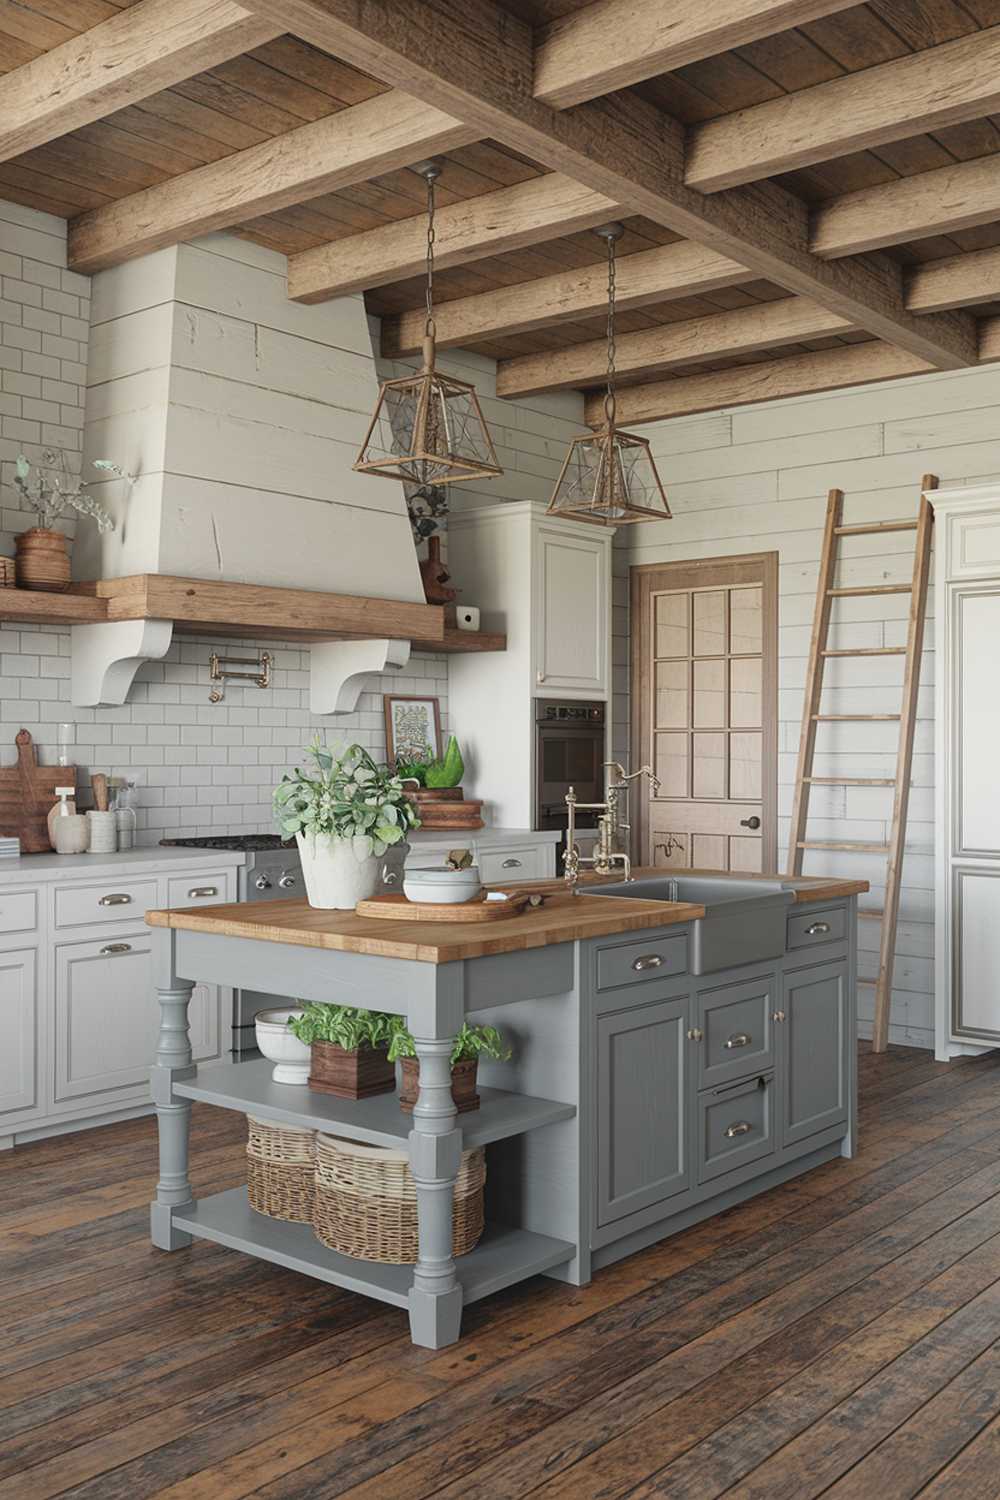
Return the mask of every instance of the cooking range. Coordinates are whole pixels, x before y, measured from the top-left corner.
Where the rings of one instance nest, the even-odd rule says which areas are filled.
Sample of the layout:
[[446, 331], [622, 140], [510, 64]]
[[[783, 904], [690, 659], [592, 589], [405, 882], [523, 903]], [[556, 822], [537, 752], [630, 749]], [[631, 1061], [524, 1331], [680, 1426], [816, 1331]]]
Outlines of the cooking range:
[[[294, 897], [303, 891], [300, 859], [294, 842], [284, 843], [278, 834], [249, 834], [167, 838], [160, 841], [163, 846], [240, 851], [246, 854], [246, 862], [238, 871], [238, 900], [251, 902]], [[234, 991], [232, 1026], [232, 1052], [234, 1061], [257, 1055], [253, 1018], [258, 1011], [286, 1003], [287, 998], [248, 990]]]

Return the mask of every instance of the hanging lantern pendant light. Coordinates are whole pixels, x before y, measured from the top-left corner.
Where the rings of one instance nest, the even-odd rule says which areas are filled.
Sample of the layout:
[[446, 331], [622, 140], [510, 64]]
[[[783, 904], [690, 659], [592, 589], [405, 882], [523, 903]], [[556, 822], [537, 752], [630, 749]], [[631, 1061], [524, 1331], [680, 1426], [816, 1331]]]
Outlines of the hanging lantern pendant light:
[[434, 306], [435, 182], [441, 174], [441, 163], [431, 160], [413, 167], [427, 182], [426, 314], [421, 369], [415, 374], [382, 382], [373, 418], [354, 466], [354, 470], [422, 485], [440, 485], [495, 476], [503, 473], [473, 385], [436, 371]]
[[602, 525], [617, 525], [672, 517], [647, 439], [616, 428], [615, 312], [616, 278], [615, 246], [624, 231], [623, 225], [614, 221], [593, 231], [607, 244], [608, 266], [607, 353], [607, 381], [604, 402], [605, 425], [593, 433], [572, 440], [548, 507], [548, 513]]

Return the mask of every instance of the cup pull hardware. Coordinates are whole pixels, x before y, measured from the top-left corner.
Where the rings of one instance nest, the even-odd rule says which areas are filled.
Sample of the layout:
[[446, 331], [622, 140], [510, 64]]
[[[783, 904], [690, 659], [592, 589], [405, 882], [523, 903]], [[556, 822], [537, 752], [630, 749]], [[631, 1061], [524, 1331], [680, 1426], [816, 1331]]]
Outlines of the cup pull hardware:
[[829, 923], [820, 921], [815, 921], [804, 931], [807, 936], [826, 934], [830, 933], [831, 927]]
[[751, 1035], [744, 1033], [739, 1033], [731, 1036], [726, 1040], [725, 1047], [728, 1050], [733, 1050], [750, 1045], [752, 1041]]
[[505, 859], [502, 863], [502, 868], [522, 868], [522, 861], [513, 857]]
[[132, 952], [132, 945], [128, 943], [113, 943], [104, 946], [100, 949], [99, 956], [114, 956]]
[[218, 895], [218, 888], [215, 886], [192, 887], [187, 893], [188, 899], [208, 898]]
[[703, 1032], [701, 1028], [694, 1027], [688, 1030], [687, 1033], [687, 1038], [692, 1041], [701, 1041], [703, 1037]]
[[750, 1123], [746, 1121], [737, 1121], [725, 1128], [724, 1134], [727, 1139], [732, 1139], [750, 1133], [752, 1127]]
[[98, 904], [104, 907], [129, 904], [133, 901], [131, 895], [124, 893], [111, 893], [100, 898]]
[[656, 969], [662, 966], [663, 960], [662, 955], [653, 953], [638, 956], [632, 963], [631, 968], [636, 972], [642, 972], [648, 970]]

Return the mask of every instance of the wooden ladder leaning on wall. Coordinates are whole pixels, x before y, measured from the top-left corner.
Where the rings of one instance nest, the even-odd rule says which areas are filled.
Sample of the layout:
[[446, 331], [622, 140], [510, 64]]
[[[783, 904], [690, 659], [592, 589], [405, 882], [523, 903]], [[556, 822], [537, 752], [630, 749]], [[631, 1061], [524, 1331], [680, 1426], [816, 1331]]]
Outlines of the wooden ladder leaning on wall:
[[[909, 798], [920, 664], [923, 645], [934, 509], [922, 493], [917, 519], [842, 525], [843, 491], [833, 489], [829, 494], [807, 675], [789, 844], [788, 875], [801, 875], [805, 851], [812, 849], [884, 853], [888, 856], [883, 911], [869, 911], [862, 915], [882, 918], [878, 975], [875, 984], [873, 1051], [882, 1053], [887, 1047], [897, 927]], [[894, 786], [891, 827], [888, 844], [809, 840], [807, 834], [810, 788], [816, 784]], [[900, 729], [895, 778], [872, 778], [813, 775], [817, 724], [839, 721], [898, 721]], [[885, 656], [904, 657], [901, 710], [899, 714], [824, 714], [820, 712], [825, 663], [830, 658]], [[833, 601], [838, 598], [906, 593], [911, 594], [906, 646], [832, 650], [828, 646]], [[859, 587], [836, 587], [836, 575], [840, 538], [908, 530], [916, 531], [912, 583]], [[937, 489], [937, 477], [925, 474], [920, 484], [923, 492]]]

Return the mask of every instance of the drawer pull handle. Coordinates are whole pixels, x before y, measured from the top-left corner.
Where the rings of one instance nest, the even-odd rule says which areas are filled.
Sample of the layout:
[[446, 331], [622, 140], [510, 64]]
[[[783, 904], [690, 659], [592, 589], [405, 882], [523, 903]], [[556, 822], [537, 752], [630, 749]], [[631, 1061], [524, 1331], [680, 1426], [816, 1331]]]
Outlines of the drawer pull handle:
[[750, 1123], [746, 1121], [739, 1121], [730, 1125], [726, 1128], [724, 1133], [727, 1139], [735, 1138], [750, 1133], [752, 1127]]
[[100, 956], [113, 956], [128, 953], [132, 951], [132, 946], [128, 943], [114, 943], [103, 946], [100, 950]]
[[658, 954], [652, 953], [637, 957], [632, 963], [631, 968], [636, 972], [642, 972], [648, 970], [656, 969], [662, 966], [663, 960], [662, 956]]
[[187, 892], [188, 899], [206, 898], [218, 895], [218, 888], [214, 886], [193, 887]]
[[511, 857], [504, 860], [502, 864], [502, 868], [522, 868], [522, 862], [516, 858]]
[[727, 1050], [732, 1050], [744, 1047], [751, 1044], [752, 1040], [751, 1035], [744, 1033], [740, 1033], [729, 1037], [724, 1045]]
[[133, 901], [131, 895], [124, 893], [113, 893], [104, 896], [99, 899], [99, 905], [104, 906], [112, 906], [129, 904]]
[[829, 922], [816, 921], [809, 926], [805, 931], [805, 935], [810, 936], [830, 933], [831, 929]]
[[772, 1021], [776, 1023], [780, 1023], [785, 1021], [785, 1012], [782, 1010], [777, 1010], [772, 1013]]

